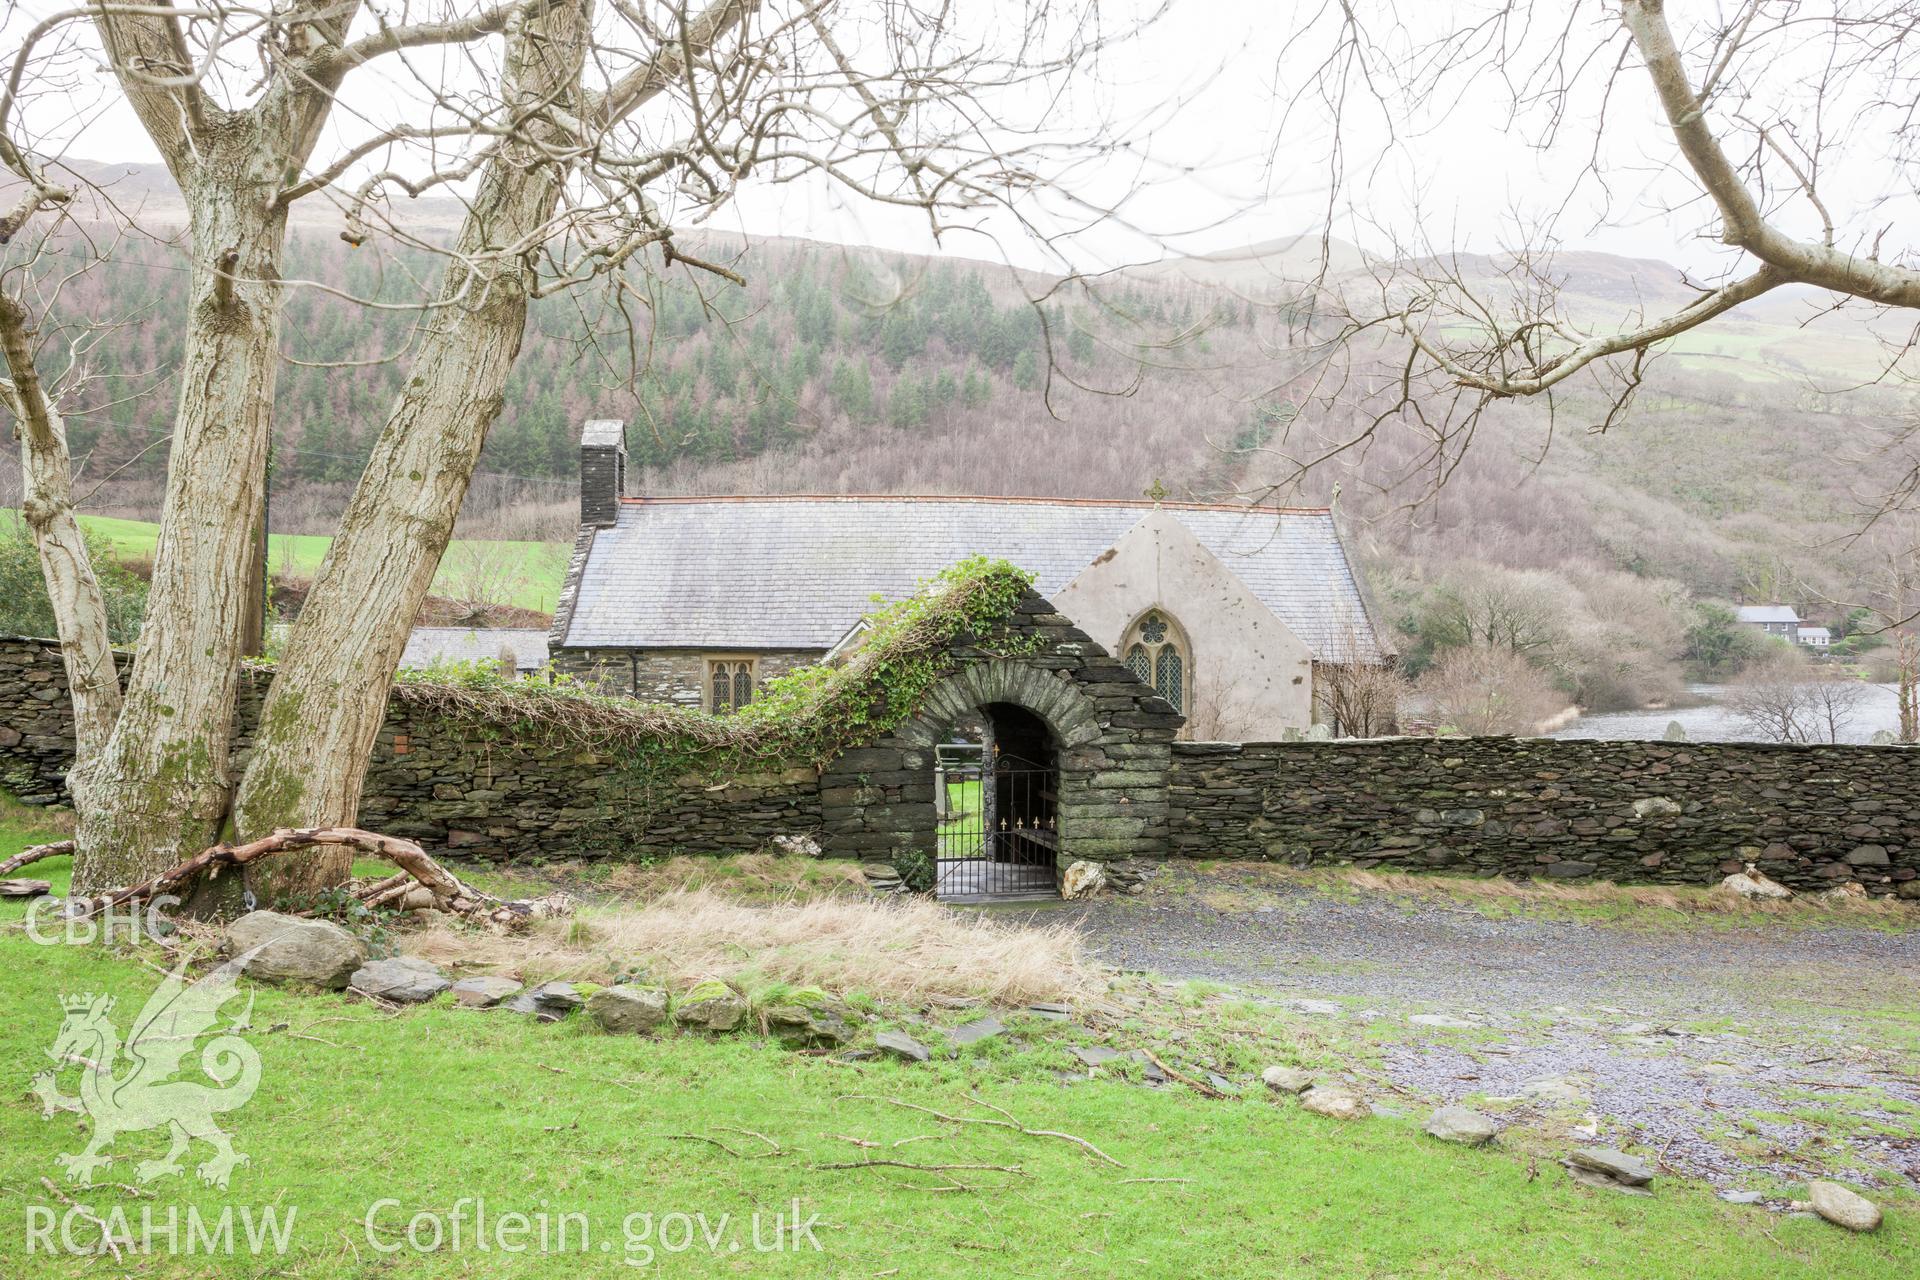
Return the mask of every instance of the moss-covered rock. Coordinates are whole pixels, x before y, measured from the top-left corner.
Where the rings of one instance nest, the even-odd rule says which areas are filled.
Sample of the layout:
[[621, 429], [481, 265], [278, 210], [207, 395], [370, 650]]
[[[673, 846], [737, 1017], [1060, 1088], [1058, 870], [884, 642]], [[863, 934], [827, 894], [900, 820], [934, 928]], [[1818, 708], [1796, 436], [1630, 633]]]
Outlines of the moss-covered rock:
[[716, 980], [709, 980], [698, 984], [679, 998], [672, 1010], [672, 1018], [678, 1026], [711, 1034], [725, 1033], [740, 1029], [748, 1014], [748, 1001], [726, 983]]
[[810, 989], [793, 993], [787, 999], [764, 1010], [763, 1017], [769, 1033], [788, 1048], [837, 1047], [854, 1039], [859, 1022], [858, 1016], [822, 992]]
[[669, 994], [665, 989], [628, 985], [600, 988], [587, 998], [586, 1011], [600, 1028], [612, 1034], [647, 1034], [660, 1026], [668, 1020]]

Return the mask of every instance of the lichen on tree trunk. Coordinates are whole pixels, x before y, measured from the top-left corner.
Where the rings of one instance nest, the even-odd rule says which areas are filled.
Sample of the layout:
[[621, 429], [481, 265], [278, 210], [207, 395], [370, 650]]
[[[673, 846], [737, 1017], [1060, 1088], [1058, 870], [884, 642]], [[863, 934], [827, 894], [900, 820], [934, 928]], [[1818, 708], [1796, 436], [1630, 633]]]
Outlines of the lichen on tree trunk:
[[[544, 121], [527, 126], [531, 136], [503, 147], [482, 172], [408, 382], [390, 413], [291, 633], [266, 700], [251, 757], [236, 798], [233, 823], [243, 840], [283, 827], [350, 826], [356, 819], [365, 767], [385, 713], [393, 676], [415, 617], [443, 557], [489, 428], [499, 411], [527, 321], [530, 275], [519, 255], [500, 252], [536, 236], [552, 214], [569, 171], [570, 140]], [[576, 104], [590, 31], [590, 4], [554, 4], [526, 22], [510, 44], [507, 73], [510, 92], [523, 101]], [[261, 901], [298, 897], [342, 883], [350, 871], [350, 850], [330, 847], [248, 868], [248, 884]]]
[[216, 154], [198, 159], [183, 184], [191, 216], [192, 267], [186, 348], [178, 376], [180, 395], [148, 602], [119, 718], [102, 751], [77, 766], [70, 780], [79, 816], [74, 882], [82, 893], [135, 882], [212, 843], [229, 805], [227, 765], [247, 603], [255, 584], [239, 580], [263, 506], [283, 287], [278, 281], [286, 214], [276, 201], [280, 172], [277, 160], [242, 140], [231, 162]]
[[23, 487], [22, 514], [34, 540], [54, 618], [74, 713], [76, 763], [90, 759], [104, 747], [120, 712], [121, 692], [104, 599], [72, 502], [70, 457], [63, 419], [43, 386], [35, 366], [30, 315], [18, 300], [0, 293], [0, 344], [10, 378], [4, 397], [19, 423]]

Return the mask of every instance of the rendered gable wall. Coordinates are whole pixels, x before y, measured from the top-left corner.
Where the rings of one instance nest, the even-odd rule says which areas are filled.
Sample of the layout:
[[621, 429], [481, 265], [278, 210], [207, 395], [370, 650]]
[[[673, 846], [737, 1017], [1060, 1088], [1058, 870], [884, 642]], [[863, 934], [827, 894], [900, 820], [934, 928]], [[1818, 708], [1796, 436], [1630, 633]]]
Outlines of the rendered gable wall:
[[1106, 650], [1120, 658], [1123, 638], [1133, 622], [1151, 608], [1160, 608], [1181, 627], [1191, 647], [1193, 707], [1188, 708], [1188, 737], [1198, 739], [1273, 740], [1289, 729], [1305, 729], [1312, 721], [1312, 657], [1308, 646], [1253, 594], [1239, 578], [1168, 512], [1151, 512], [1054, 596], [1055, 605]]

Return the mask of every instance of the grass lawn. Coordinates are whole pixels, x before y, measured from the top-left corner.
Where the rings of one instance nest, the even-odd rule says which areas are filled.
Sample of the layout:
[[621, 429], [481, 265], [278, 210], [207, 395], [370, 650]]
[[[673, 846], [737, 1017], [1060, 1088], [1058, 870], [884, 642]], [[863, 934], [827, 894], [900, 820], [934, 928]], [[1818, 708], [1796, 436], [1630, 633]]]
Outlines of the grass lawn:
[[979, 779], [965, 781], [947, 781], [943, 783], [946, 791], [946, 816], [938, 825], [938, 854], [942, 857], [960, 857], [977, 856], [984, 834], [982, 823], [982, 784]]
[[[485, 542], [457, 539], [449, 548], [435, 584], [440, 594], [458, 593], [461, 576], [476, 573], [464, 563], [470, 557], [489, 558], [488, 579], [515, 578], [505, 603], [546, 612], [552, 609], [566, 566], [566, 549], [556, 544], [519, 541]], [[270, 534], [269, 539], [269, 568], [276, 575], [311, 577], [319, 567], [331, 540], [321, 535]], [[121, 518], [85, 515], [79, 517], [86, 528], [107, 538], [121, 559], [151, 559], [159, 529], [156, 523]]]
[[[1586, 1189], [1509, 1151], [1449, 1148], [1421, 1136], [1414, 1116], [1342, 1124], [1255, 1096], [1222, 1102], [1112, 1077], [1060, 1084], [1071, 1025], [1003, 1012], [1013, 1034], [946, 1054], [935, 1026], [911, 1028], [937, 1051], [928, 1065], [841, 1061], [789, 1052], [756, 1038], [609, 1038], [580, 1017], [554, 1025], [437, 1004], [396, 1014], [340, 998], [255, 988], [251, 1039], [264, 1062], [259, 1092], [222, 1122], [249, 1160], [222, 1193], [185, 1176], [157, 1181], [148, 1197], [117, 1187], [166, 1145], [158, 1132], [123, 1136], [98, 1186], [66, 1192], [101, 1216], [197, 1210], [202, 1222], [267, 1206], [294, 1219], [284, 1257], [145, 1255], [124, 1263], [27, 1254], [29, 1207], [67, 1208], [40, 1180], [62, 1184], [57, 1155], [83, 1146], [86, 1126], [70, 1114], [46, 1121], [27, 1091], [62, 1023], [62, 994], [111, 993], [122, 1030], [158, 983], [158, 952], [33, 943], [18, 926], [24, 906], [0, 904], [0, 1060], [9, 1076], [0, 1111], [0, 1275], [542, 1277], [600, 1275], [1388, 1277], [1911, 1277], [1920, 1273], [1920, 1216], [1903, 1200], [1873, 1236], [1718, 1202], [1708, 1191], [1663, 1178], [1650, 1199]], [[757, 1254], [751, 1218], [760, 1213], [762, 1242], [796, 1202], [821, 1247]], [[414, 1214], [446, 1231], [460, 1205], [463, 1247], [416, 1253], [404, 1236]], [[899, 1104], [1081, 1136], [1112, 1155], [1118, 1168], [1062, 1138], [946, 1121]], [[512, 1212], [530, 1217], [524, 1252], [503, 1252], [496, 1229]], [[39, 836], [16, 821], [0, 830], [0, 850], [12, 851]], [[484, 1200], [491, 1248], [476, 1246], [470, 1199]], [[875, 1160], [1000, 1168], [830, 1167]], [[955, 1023], [978, 1011], [933, 1011], [928, 1023]], [[538, 1251], [539, 1214], [548, 1214], [550, 1251]], [[60, 886], [62, 862], [31, 869]], [[99, 1234], [76, 1223], [77, 1244]]]

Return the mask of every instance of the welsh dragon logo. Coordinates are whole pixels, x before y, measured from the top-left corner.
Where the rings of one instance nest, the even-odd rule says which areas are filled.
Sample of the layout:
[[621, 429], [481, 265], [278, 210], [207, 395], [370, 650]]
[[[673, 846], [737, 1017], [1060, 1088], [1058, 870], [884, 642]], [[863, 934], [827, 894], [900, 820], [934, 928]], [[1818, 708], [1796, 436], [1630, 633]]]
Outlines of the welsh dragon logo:
[[[139, 1162], [134, 1175], [141, 1184], [182, 1172], [182, 1158], [196, 1138], [212, 1146], [214, 1154], [196, 1168], [202, 1181], [226, 1189], [233, 1169], [248, 1162], [214, 1118], [244, 1105], [257, 1090], [262, 1067], [257, 1050], [241, 1035], [249, 1026], [253, 1001], [200, 1049], [199, 1068], [220, 1088], [174, 1077], [197, 1040], [215, 1030], [221, 1007], [238, 995], [236, 978], [259, 948], [254, 948], [189, 985], [184, 958], [148, 1000], [122, 1043], [112, 1018], [113, 997], [88, 995], [63, 997], [64, 1023], [48, 1055], [57, 1066], [35, 1077], [33, 1093], [41, 1099], [43, 1118], [51, 1119], [59, 1111], [82, 1112], [93, 1121], [92, 1138], [83, 1151], [58, 1157], [69, 1181], [89, 1187], [95, 1172], [113, 1159], [105, 1153], [119, 1136], [167, 1126], [172, 1141], [165, 1158]], [[61, 1094], [56, 1078], [68, 1065], [80, 1068], [77, 1098]]]

